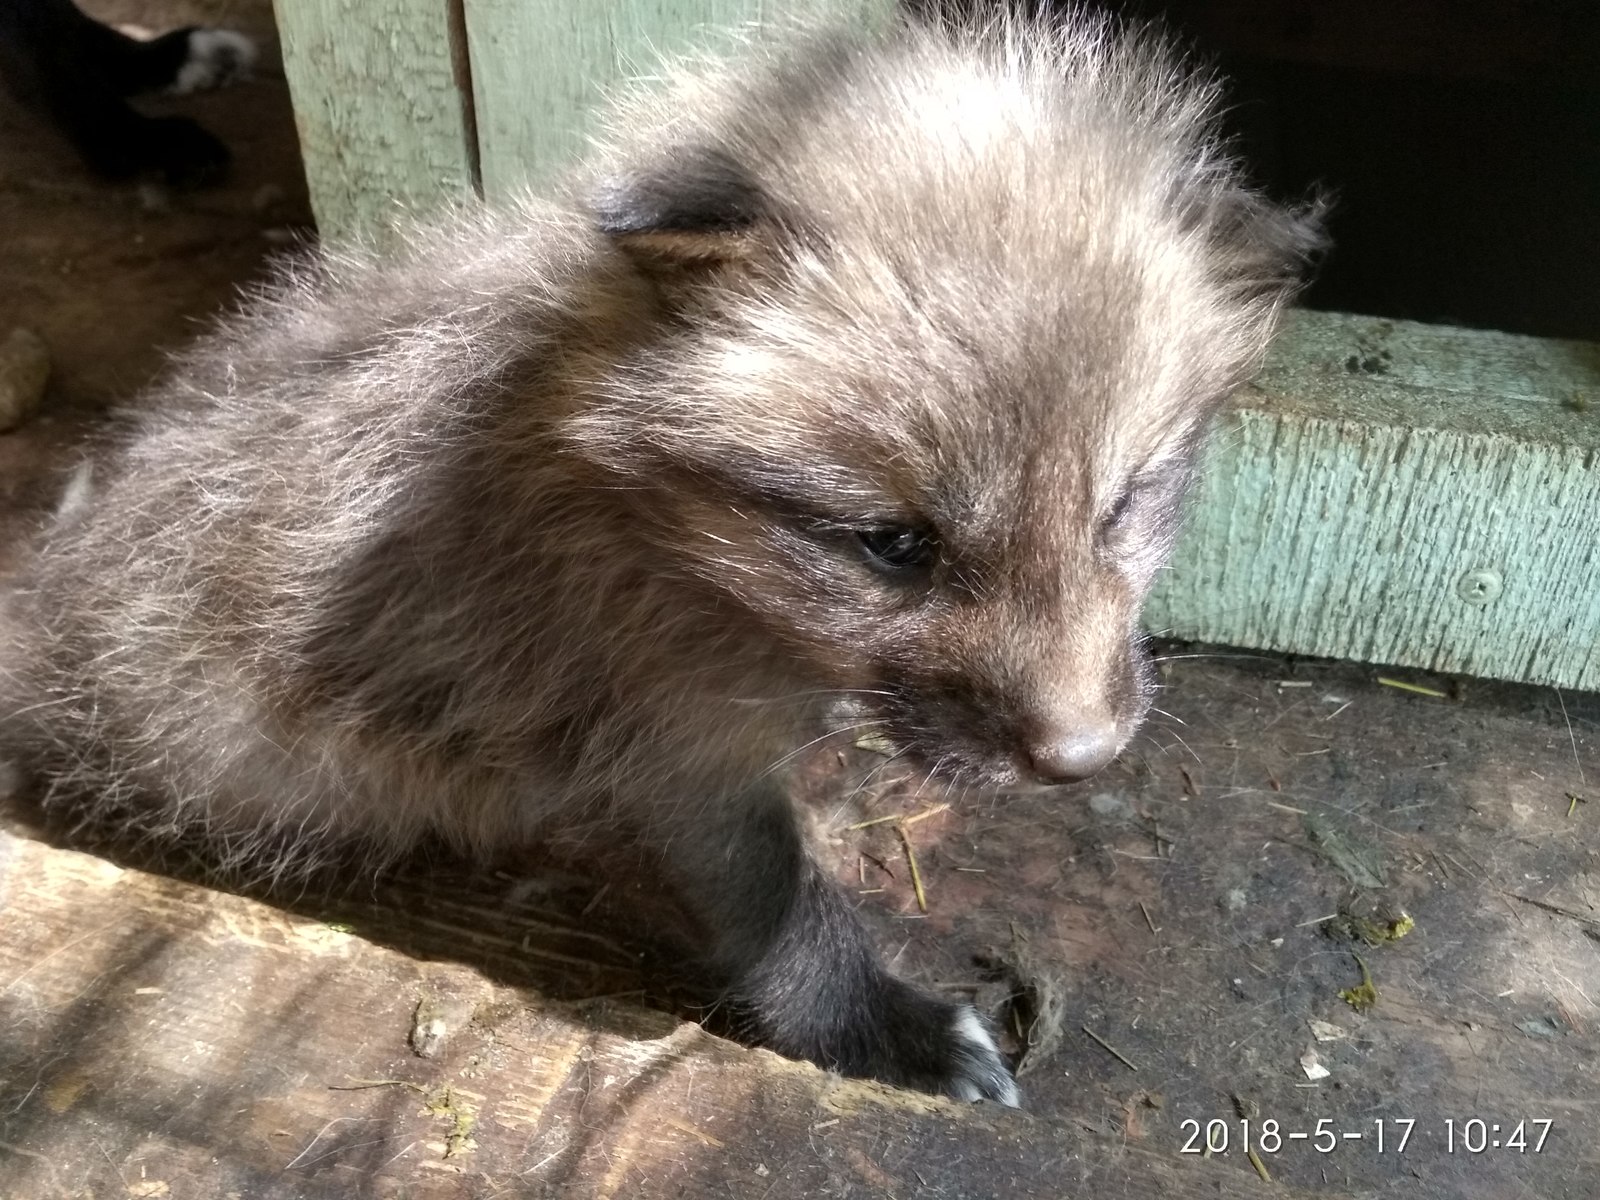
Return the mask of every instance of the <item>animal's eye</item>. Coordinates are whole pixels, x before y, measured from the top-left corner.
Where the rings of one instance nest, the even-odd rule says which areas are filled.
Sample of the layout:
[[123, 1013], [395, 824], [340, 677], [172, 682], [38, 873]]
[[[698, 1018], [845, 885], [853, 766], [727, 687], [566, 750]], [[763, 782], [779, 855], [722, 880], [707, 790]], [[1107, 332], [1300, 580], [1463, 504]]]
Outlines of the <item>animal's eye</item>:
[[937, 542], [928, 530], [907, 526], [885, 526], [856, 531], [855, 535], [866, 554], [869, 565], [883, 572], [896, 573], [931, 566], [937, 555]]
[[1104, 536], [1116, 530], [1124, 521], [1133, 505], [1137, 489], [1135, 485], [1129, 485], [1117, 498], [1101, 518], [1099, 529], [1100, 534]]

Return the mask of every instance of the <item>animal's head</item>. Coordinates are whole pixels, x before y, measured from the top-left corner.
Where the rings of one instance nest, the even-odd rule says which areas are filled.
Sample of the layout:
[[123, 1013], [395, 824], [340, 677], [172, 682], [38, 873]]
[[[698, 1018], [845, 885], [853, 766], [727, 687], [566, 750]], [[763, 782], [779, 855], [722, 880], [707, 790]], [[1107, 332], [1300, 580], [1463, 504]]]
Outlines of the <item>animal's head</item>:
[[721, 602], [707, 622], [753, 622], [788, 649], [813, 685], [849, 691], [858, 711], [899, 749], [946, 775], [986, 784], [1074, 780], [1102, 768], [1132, 736], [1149, 706], [1150, 670], [1137, 623], [1142, 600], [1171, 549], [1193, 460], [1214, 410], [1255, 368], [1302, 261], [1319, 240], [1314, 221], [1249, 193], [1211, 141], [1209, 90], [1183, 80], [1161, 56], [1087, 26], [1066, 32], [1014, 25], [979, 34], [903, 31], [875, 43], [814, 37], [762, 61], [682, 80], [648, 108], [647, 137], [622, 141], [592, 197], [599, 228], [660, 293], [658, 330], [612, 372], [601, 400], [575, 424], [577, 442], [641, 490], [656, 539]]

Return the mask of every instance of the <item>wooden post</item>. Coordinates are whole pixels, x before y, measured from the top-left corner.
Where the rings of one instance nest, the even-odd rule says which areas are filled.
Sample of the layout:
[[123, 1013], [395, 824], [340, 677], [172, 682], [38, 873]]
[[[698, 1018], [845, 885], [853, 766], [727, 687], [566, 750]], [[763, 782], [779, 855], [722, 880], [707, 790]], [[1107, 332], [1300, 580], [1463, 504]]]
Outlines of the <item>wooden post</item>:
[[460, 0], [277, 0], [276, 13], [312, 202], [323, 240], [331, 243], [378, 233], [407, 212], [431, 210], [446, 202], [473, 197], [476, 185], [476, 152]]
[[[484, 197], [494, 203], [527, 186], [544, 182], [581, 151], [590, 118], [615, 84], [653, 71], [662, 56], [713, 45], [733, 31], [782, 14], [785, 10], [764, 0], [612, 0], [578, 5], [568, 0], [471, 0], [466, 15], [482, 162]], [[830, 7], [856, 16], [892, 8], [891, 0], [834, 0]]]
[[[762, 21], [774, 12], [764, 0], [298, 0], [275, 0], [286, 73], [291, 87], [310, 190], [322, 237], [331, 243], [380, 233], [398, 217], [480, 194], [493, 203], [529, 184], [545, 183], [581, 149], [587, 122], [611, 85], [652, 70], [658, 57], [708, 43], [715, 33]], [[868, 15], [890, 10], [893, 0], [830, 0], [837, 11]]]

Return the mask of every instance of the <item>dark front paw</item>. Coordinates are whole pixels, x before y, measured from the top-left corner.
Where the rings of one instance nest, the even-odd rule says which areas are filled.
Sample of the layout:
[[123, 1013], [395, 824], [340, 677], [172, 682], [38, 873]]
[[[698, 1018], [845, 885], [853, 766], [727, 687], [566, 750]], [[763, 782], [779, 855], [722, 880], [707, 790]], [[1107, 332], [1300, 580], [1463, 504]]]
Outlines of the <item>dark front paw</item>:
[[1016, 1108], [1022, 1096], [986, 1022], [972, 1007], [935, 997], [884, 973], [863, 986], [836, 992], [824, 986], [807, 990], [803, 1006], [794, 1003], [802, 997], [790, 992], [787, 1012], [757, 1014], [767, 1031], [764, 1042], [781, 1052], [809, 1060], [846, 1075], [867, 1078], [968, 1101], [990, 1100]]
[[967, 1101], [990, 1100], [1012, 1107], [1020, 1106], [1021, 1094], [998, 1048], [988, 1023], [972, 1007], [929, 996], [894, 979], [879, 1029], [864, 1031], [863, 1056], [855, 1062], [838, 1064], [848, 1074], [859, 1075]]
[[960, 1005], [955, 1008], [953, 1023], [953, 1044], [949, 1051], [942, 1092], [965, 1101], [989, 1099], [1011, 1107], [1020, 1107], [1021, 1093], [999, 1051], [986, 1021], [970, 1006]]

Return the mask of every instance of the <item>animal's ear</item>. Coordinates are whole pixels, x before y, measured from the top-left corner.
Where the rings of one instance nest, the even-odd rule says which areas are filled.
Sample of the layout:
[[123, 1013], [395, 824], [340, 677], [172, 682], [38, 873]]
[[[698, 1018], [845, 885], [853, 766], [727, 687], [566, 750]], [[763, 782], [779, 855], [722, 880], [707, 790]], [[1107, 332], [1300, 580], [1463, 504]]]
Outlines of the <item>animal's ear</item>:
[[690, 146], [665, 148], [653, 166], [625, 172], [605, 180], [592, 194], [591, 206], [598, 228], [643, 269], [657, 272], [712, 267], [749, 260], [775, 224], [770, 202], [753, 176], [733, 156], [716, 149]]
[[1331, 202], [1321, 194], [1297, 206], [1279, 206], [1253, 193], [1239, 191], [1211, 213], [1212, 233], [1223, 278], [1244, 298], [1286, 299], [1308, 280], [1329, 247], [1324, 223]]

